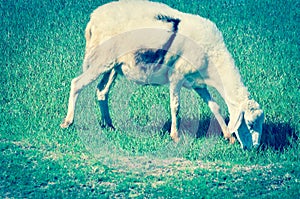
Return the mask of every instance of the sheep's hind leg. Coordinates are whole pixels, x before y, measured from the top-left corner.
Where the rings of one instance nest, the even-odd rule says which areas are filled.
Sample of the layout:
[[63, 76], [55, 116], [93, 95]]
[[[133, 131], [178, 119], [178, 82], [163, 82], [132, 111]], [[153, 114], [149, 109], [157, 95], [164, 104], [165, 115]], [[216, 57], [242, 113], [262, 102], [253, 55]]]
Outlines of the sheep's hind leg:
[[101, 113], [101, 120], [100, 124], [102, 128], [110, 128], [114, 130], [114, 127], [113, 127], [111, 118], [109, 112], [108, 101], [108, 97], [109, 91], [117, 75], [116, 71], [113, 68], [111, 71], [105, 74], [100, 82], [97, 87], [97, 96]]
[[221, 128], [225, 139], [229, 139], [230, 142], [233, 143], [235, 142], [235, 138], [231, 136], [231, 135], [228, 130], [228, 128], [223, 118], [220, 113], [220, 109], [219, 106], [213, 99], [209, 93], [210, 92], [206, 89], [208, 88], [195, 88], [194, 90], [196, 91], [205, 102], [206, 103], [207, 103], [211, 111], [212, 111], [216, 118]]
[[78, 96], [81, 90], [86, 86], [95, 80], [96, 80], [99, 75], [99, 73], [93, 73], [92, 69], [91, 71], [88, 70], [85, 72], [71, 81], [71, 86], [69, 99], [67, 116], [66, 116], [64, 120], [60, 126], [62, 128], [68, 128], [73, 122], [74, 118], [75, 106], [77, 99]]

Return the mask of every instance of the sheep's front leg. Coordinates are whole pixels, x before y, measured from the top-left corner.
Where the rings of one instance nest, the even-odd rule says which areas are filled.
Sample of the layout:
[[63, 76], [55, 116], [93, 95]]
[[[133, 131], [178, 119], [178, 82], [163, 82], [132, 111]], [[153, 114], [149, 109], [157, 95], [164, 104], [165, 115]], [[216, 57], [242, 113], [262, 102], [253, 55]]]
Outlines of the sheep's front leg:
[[101, 113], [101, 127], [104, 128], [109, 128], [114, 129], [111, 118], [109, 113], [108, 100], [108, 94], [111, 87], [117, 75], [116, 71], [114, 69], [108, 73], [105, 74], [100, 82], [97, 87], [97, 96]]
[[219, 105], [215, 102], [209, 93], [207, 89], [208, 88], [195, 88], [194, 90], [199, 94], [208, 105], [210, 109], [215, 116], [222, 130], [224, 137], [224, 138], [229, 139], [231, 143], [234, 143], [235, 141], [234, 136], [233, 138], [229, 132], [228, 128], [221, 114], [220, 113], [220, 109]]
[[180, 94], [181, 84], [177, 83], [179, 82], [173, 83], [171, 81], [170, 86], [170, 99], [171, 117], [172, 122], [171, 125], [171, 133], [170, 135], [174, 142], [178, 142], [179, 140], [179, 119], [180, 101]]

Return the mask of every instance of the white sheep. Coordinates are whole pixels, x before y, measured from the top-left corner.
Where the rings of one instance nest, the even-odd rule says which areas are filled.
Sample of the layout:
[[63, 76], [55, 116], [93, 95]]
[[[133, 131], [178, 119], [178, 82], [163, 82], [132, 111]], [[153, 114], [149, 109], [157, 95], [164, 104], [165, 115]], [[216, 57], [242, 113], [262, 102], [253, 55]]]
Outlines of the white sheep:
[[[173, 9], [163, 4], [145, 1], [120, 1], [106, 4], [96, 9], [92, 14], [85, 32], [86, 48], [82, 74], [72, 80], [67, 115], [62, 124], [61, 128], [66, 128], [73, 123], [76, 100], [80, 91], [86, 86], [102, 75], [104, 75], [97, 88], [97, 95], [100, 106], [103, 127], [113, 127], [108, 108], [108, 94], [111, 86], [118, 74], [122, 74], [127, 78], [141, 84], [153, 84], [158, 85], [169, 84], [170, 94], [171, 120], [171, 137], [176, 143], [179, 139], [178, 128], [178, 118], [180, 99], [180, 91], [182, 87], [193, 89], [202, 97], [212, 111], [221, 127], [224, 137], [235, 141], [231, 134], [235, 133], [243, 149], [259, 145], [264, 117], [264, 113], [256, 102], [250, 99], [247, 89], [242, 82], [239, 72], [235, 65], [233, 60], [224, 43], [222, 35], [213, 22], [199, 16], [183, 13]], [[215, 88], [225, 100], [230, 116], [228, 127], [220, 113], [218, 104], [211, 97], [206, 87], [207, 85]]]

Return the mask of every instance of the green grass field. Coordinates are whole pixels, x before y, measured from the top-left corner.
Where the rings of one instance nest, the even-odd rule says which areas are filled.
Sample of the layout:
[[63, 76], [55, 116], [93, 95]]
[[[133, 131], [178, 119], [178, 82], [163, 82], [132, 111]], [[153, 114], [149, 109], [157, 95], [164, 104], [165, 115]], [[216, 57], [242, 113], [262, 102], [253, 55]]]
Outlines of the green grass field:
[[133, 84], [122, 78], [118, 78], [111, 94], [112, 119], [117, 127], [116, 131], [100, 130], [98, 123], [99, 114], [95, 94], [95, 83], [83, 91], [78, 103], [75, 125], [66, 130], [60, 129], [59, 125], [66, 114], [69, 89], [71, 79], [80, 74], [85, 45], [84, 30], [91, 12], [97, 7], [109, 1], [100, 1], [51, 0], [9, 1], [0, 0], [1, 26], [0, 49], [1, 82], [0, 99], [0, 162], [0, 198], [156, 198], [300, 198], [300, 162], [299, 87], [300, 62], [299, 55], [299, 17], [300, 3], [295, 0], [259, 0], [255, 1], [237, 0], [204, 0], [200, 1], [164, 0], [161, 1], [181, 11], [200, 15], [214, 21], [223, 33], [226, 43], [236, 62], [245, 83], [252, 95], [262, 106], [266, 114], [261, 149], [257, 151], [242, 151], [238, 144], [230, 145], [220, 137], [205, 137], [206, 133], [212, 124], [209, 109], [192, 91], [184, 90], [182, 94], [182, 129], [185, 133], [180, 143], [176, 145], [160, 129], [169, 117], [168, 87], [143, 87]]

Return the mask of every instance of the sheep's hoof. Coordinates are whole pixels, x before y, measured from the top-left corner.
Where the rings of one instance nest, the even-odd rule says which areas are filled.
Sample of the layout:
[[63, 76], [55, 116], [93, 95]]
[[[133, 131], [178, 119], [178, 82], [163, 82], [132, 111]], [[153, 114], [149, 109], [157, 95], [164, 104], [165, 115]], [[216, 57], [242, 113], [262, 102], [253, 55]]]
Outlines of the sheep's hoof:
[[231, 134], [227, 132], [225, 133], [224, 134], [224, 138], [227, 140], [229, 140], [230, 144], [234, 144], [236, 140], [235, 137]]
[[230, 133], [224, 133], [224, 138], [226, 139], [230, 139], [232, 137]]
[[235, 137], [231, 136], [229, 139], [230, 144], [234, 144], [236, 140]]
[[65, 120], [60, 124], [60, 127], [64, 129], [69, 127], [69, 126], [73, 123]]
[[180, 139], [179, 136], [175, 135], [177, 136], [173, 136], [171, 135], [172, 140], [176, 143], [178, 143]]
[[106, 129], [110, 131], [115, 131], [116, 130], [114, 126], [111, 125], [107, 126], [103, 126], [105, 127], [101, 126], [101, 128]]
[[180, 139], [177, 137], [176, 138], [172, 138], [172, 140], [176, 143], [178, 143]]
[[111, 124], [106, 124], [99, 122], [101, 123], [99, 123], [101, 128], [104, 129], [110, 130], [111, 131], [115, 131], [116, 130], [114, 126]]

